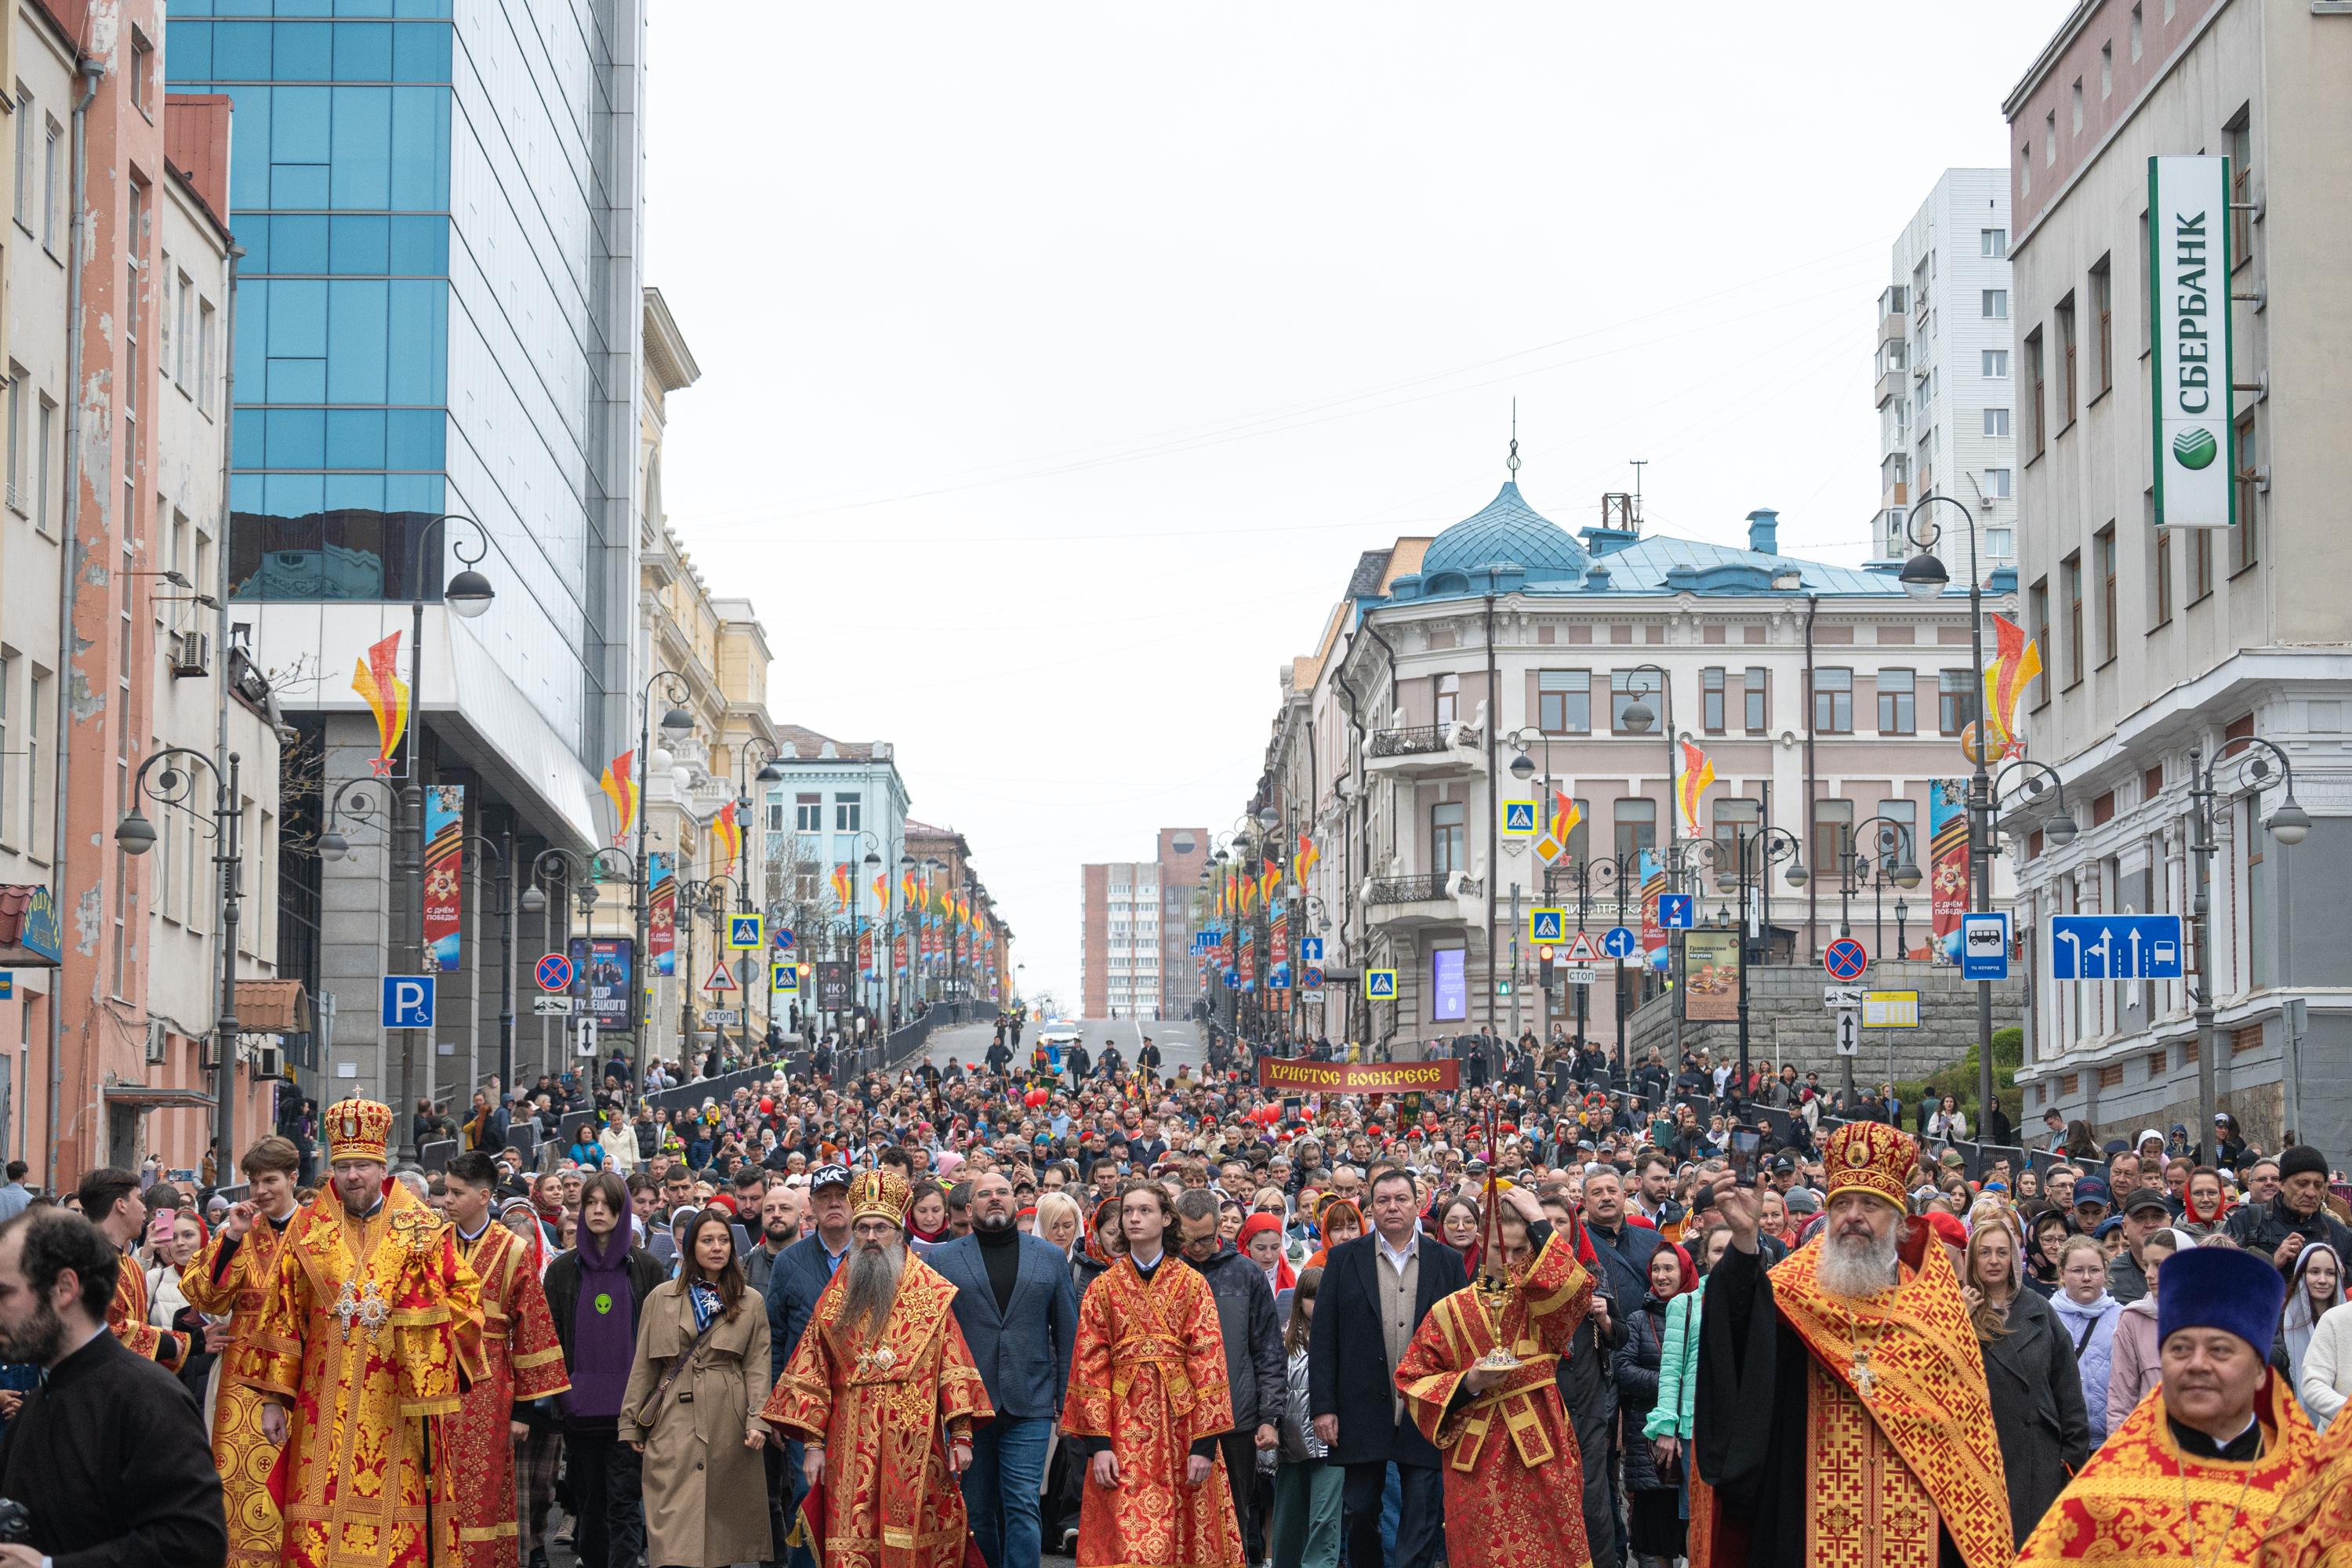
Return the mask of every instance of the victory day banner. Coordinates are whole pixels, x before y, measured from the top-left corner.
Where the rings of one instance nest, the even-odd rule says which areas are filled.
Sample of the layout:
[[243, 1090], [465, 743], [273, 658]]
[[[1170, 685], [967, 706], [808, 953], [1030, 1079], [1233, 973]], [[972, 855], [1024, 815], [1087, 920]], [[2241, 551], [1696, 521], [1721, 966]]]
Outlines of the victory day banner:
[[1929, 803], [1931, 921], [1934, 942], [1930, 955], [1938, 962], [1957, 963], [1958, 933], [1969, 902], [1969, 839], [1967, 812], [1968, 780], [1957, 778], [1931, 780]]
[[657, 974], [667, 977], [676, 974], [676, 913], [678, 887], [674, 868], [674, 857], [666, 851], [648, 855], [649, 879], [648, 958]]
[[1453, 1091], [1458, 1087], [1459, 1064], [1452, 1059], [1399, 1064], [1344, 1064], [1305, 1059], [1293, 1060], [1261, 1058], [1256, 1065], [1259, 1087], [1293, 1092], [1360, 1094], [1435, 1090]]
[[437, 784], [425, 791], [423, 926], [427, 969], [454, 973], [459, 963], [459, 930], [462, 918], [464, 785]]

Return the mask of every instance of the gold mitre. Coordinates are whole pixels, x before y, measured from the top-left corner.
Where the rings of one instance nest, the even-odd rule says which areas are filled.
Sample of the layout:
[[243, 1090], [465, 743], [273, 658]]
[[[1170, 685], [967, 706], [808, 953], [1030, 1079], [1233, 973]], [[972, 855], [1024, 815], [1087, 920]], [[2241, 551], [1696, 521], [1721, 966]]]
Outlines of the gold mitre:
[[849, 1195], [852, 1221], [870, 1215], [884, 1217], [895, 1225], [903, 1226], [911, 1202], [911, 1190], [905, 1177], [894, 1169], [885, 1168], [857, 1172], [851, 1183]]

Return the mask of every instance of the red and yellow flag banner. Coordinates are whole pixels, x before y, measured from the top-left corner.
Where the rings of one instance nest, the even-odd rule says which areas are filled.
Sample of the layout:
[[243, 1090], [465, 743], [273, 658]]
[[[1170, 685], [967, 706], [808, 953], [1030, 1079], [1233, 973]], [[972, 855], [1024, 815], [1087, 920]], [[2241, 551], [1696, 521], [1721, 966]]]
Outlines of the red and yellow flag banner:
[[1996, 756], [2015, 738], [2015, 713], [2025, 685], [2042, 672], [2037, 644], [2015, 623], [1995, 613], [1991, 617], [1996, 635], [1996, 653], [1983, 676], [1987, 714], [1999, 748], [1988, 753]]
[[887, 871], [877, 870], [873, 879], [873, 890], [877, 911], [887, 910], [890, 903], [889, 880]]
[[1677, 804], [1687, 832], [1696, 836], [1699, 831], [1698, 805], [1705, 790], [1717, 778], [1711, 762], [1698, 746], [1685, 740], [1679, 742], [1682, 761], [1680, 775], [1677, 781]]
[[614, 842], [616, 847], [621, 845], [634, 824], [639, 804], [639, 792], [634, 771], [635, 751], [631, 750], [619, 754], [605, 766], [600, 780], [600, 788], [613, 806], [615, 818]]
[[1554, 808], [1549, 828], [1549, 835], [1564, 847], [1568, 843], [1570, 833], [1582, 822], [1580, 810], [1565, 788], [1555, 787], [1553, 791]]
[[831, 888], [838, 904], [845, 910], [848, 908], [853, 884], [853, 876], [849, 866], [845, 863], [835, 866], [831, 877]]
[[722, 864], [731, 871], [740, 856], [742, 836], [741, 826], [737, 818], [737, 804], [730, 800], [722, 805], [714, 818], [711, 832], [719, 848]]
[[367, 705], [379, 728], [379, 755], [370, 761], [371, 773], [377, 777], [400, 776], [394, 763], [408, 729], [410, 689], [397, 675], [399, 632], [394, 632], [373, 646], [355, 664], [352, 689]]
[[1307, 876], [1319, 858], [1319, 851], [1309, 836], [1302, 832], [1298, 837], [1297, 853], [1293, 865], [1295, 878], [1303, 889]]

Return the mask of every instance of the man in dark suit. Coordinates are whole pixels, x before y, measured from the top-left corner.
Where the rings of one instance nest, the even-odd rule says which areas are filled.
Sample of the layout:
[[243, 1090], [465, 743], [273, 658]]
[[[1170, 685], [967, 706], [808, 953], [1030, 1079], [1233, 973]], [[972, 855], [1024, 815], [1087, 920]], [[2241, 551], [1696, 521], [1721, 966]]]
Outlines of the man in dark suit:
[[[810, 1321], [815, 1304], [850, 1247], [849, 1173], [844, 1166], [830, 1163], [814, 1172], [808, 1194], [813, 1232], [782, 1251], [771, 1267], [764, 1298], [770, 1321], [772, 1361], [771, 1383], [777, 1379]], [[805, 1493], [803, 1446], [797, 1439], [767, 1447], [771, 1520], [777, 1542], [781, 1542]], [[805, 1549], [795, 1549], [792, 1561], [803, 1564], [809, 1560]]]
[[1067, 1386], [1080, 1305], [1070, 1270], [1058, 1247], [1017, 1229], [1013, 1188], [1003, 1173], [992, 1170], [973, 1179], [971, 1194], [971, 1233], [933, 1249], [924, 1260], [957, 1288], [952, 1309], [996, 1414], [972, 1433], [972, 1462], [960, 1479], [974, 1537], [990, 1568], [1037, 1568], [1041, 1553], [1041, 1494], [1051, 1432]]
[[1342, 1518], [1350, 1563], [1383, 1563], [1380, 1522], [1387, 1465], [1396, 1463], [1402, 1484], [1402, 1507], [1391, 1568], [1428, 1568], [1436, 1555], [1443, 1519], [1441, 1457], [1405, 1413], [1393, 1372], [1415, 1330], [1437, 1301], [1469, 1283], [1460, 1254], [1420, 1234], [1415, 1219], [1416, 1192], [1411, 1176], [1392, 1169], [1381, 1172], [1370, 1191], [1372, 1232], [1330, 1250], [1309, 1340], [1309, 1415], [1334, 1463], [1347, 1469]]

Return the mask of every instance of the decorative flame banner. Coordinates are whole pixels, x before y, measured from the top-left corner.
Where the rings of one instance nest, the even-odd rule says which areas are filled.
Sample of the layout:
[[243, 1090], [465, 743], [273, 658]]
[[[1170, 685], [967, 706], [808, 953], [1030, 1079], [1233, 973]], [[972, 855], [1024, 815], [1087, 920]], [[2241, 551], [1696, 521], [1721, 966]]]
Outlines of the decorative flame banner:
[[1297, 854], [1294, 862], [1294, 876], [1303, 889], [1307, 876], [1319, 858], [1319, 851], [1308, 835], [1303, 832], [1299, 836]]
[[1705, 789], [1717, 778], [1711, 762], [1700, 748], [1686, 740], [1681, 742], [1682, 769], [1677, 784], [1677, 802], [1686, 831], [1695, 836], [1699, 831], [1698, 805]]
[[730, 875], [740, 856], [742, 836], [741, 827], [737, 819], [736, 803], [730, 800], [724, 804], [718, 812], [712, 825], [712, 833], [721, 850], [722, 863]]
[[2015, 623], [1995, 613], [1991, 617], [1997, 638], [1996, 657], [1983, 676], [1987, 714], [1993, 738], [2004, 748], [2015, 738], [2015, 712], [2025, 685], [2041, 673], [2042, 668], [2036, 643]]
[[877, 911], [887, 911], [889, 907], [889, 880], [887, 871], [877, 870], [874, 877], [872, 889]]
[[614, 843], [616, 847], [622, 846], [635, 819], [638, 804], [638, 791], [634, 771], [635, 751], [631, 750], [619, 754], [605, 766], [600, 780], [600, 787], [614, 808], [615, 822]]
[[1580, 811], [1566, 788], [1555, 787], [1553, 792], [1555, 806], [1549, 830], [1551, 837], [1564, 847], [1568, 844], [1570, 836], [1582, 821]]
[[831, 877], [831, 887], [837, 902], [845, 910], [848, 908], [852, 887], [852, 874], [849, 867], [845, 863], [835, 866]]
[[370, 762], [371, 773], [377, 777], [405, 776], [405, 767], [395, 767], [395, 761], [406, 734], [409, 719], [410, 687], [397, 676], [399, 633], [395, 632], [372, 646], [365, 657], [356, 661], [352, 687], [368, 707], [378, 724], [380, 754]]

